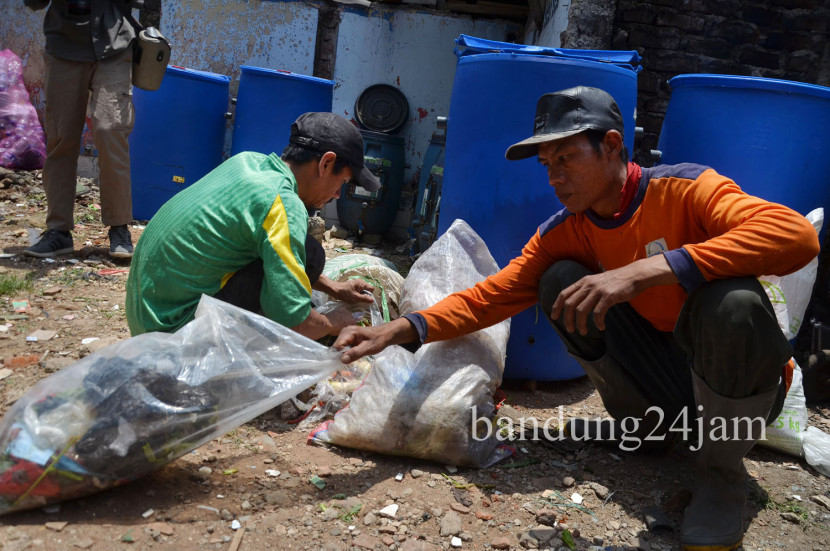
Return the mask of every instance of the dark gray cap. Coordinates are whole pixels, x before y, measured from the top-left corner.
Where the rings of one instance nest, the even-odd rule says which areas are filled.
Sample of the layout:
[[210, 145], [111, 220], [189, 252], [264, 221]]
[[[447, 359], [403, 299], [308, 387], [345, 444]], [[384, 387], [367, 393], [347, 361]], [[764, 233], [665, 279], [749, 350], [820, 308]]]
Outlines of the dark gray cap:
[[519, 160], [537, 155], [539, 144], [571, 136], [590, 129], [606, 131], [617, 130], [624, 138], [624, 125], [620, 110], [611, 95], [600, 89], [583, 86], [579, 86], [546, 94], [538, 100], [534, 125], [533, 136], [509, 147], [505, 154], [507, 160]]
[[369, 191], [377, 191], [380, 187], [380, 180], [364, 165], [364, 145], [361, 133], [352, 123], [337, 114], [324, 112], [310, 112], [300, 115], [292, 125], [289, 143], [323, 153], [331, 151], [351, 167], [353, 174], [353, 181], [358, 185]]

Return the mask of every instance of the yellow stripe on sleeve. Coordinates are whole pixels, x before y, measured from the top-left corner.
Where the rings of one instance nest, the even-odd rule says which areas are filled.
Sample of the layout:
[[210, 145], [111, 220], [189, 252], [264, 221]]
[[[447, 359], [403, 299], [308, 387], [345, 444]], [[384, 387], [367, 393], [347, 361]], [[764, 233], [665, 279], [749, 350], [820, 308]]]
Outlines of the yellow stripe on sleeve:
[[263, 224], [263, 227], [274, 250], [280, 258], [288, 270], [306, 289], [310, 296], [311, 293], [311, 286], [307, 275], [304, 269], [297, 260], [290, 246], [290, 230], [286, 212], [280, 196], [277, 196]]

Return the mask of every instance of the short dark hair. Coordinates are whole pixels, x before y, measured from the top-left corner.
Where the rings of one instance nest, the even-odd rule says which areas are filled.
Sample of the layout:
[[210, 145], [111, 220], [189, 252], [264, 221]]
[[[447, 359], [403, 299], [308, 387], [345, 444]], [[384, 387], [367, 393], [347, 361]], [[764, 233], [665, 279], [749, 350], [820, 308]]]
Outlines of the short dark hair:
[[[601, 153], [601, 145], [605, 136], [608, 131], [604, 130], [589, 129], [589, 130], [584, 131], [584, 134], [593, 148], [598, 154]], [[620, 154], [620, 157], [623, 163], [627, 163], [629, 158], [627, 147], [623, 144]]]
[[[281, 157], [283, 161], [289, 161], [298, 164], [303, 164], [310, 161], [314, 161], [318, 162], [322, 157], [322, 153], [314, 149], [308, 148], [294, 144], [289, 143], [283, 151]], [[349, 165], [345, 160], [338, 156], [335, 161], [334, 170], [335, 174], [340, 172]]]

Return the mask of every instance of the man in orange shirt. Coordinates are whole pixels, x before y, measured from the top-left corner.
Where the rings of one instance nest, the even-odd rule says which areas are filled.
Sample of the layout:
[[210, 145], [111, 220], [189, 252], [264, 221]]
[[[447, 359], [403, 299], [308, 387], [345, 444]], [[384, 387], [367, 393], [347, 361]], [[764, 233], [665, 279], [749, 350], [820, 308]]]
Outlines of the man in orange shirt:
[[743, 459], [769, 421], [778, 416], [786, 393], [792, 349], [780, 329], [770, 303], [756, 276], [767, 274], [785, 275], [802, 267], [820, 252], [816, 232], [804, 217], [785, 207], [746, 194], [731, 180], [706, 167], [690, 164], [644, 168], [627, 161], [622, 117], [613, 97], [601, 90], [581, 86], [542, 96], [537, 105], [533, 136], [508, 148], [506, 158], [513, 161], [536, 156], [547, 169], [549, 181], [564, 208], [542, 224], [517, 258], [495, 275], [428, 308], [375, 328], [346, 328], [335, 343], [346, 363], [394, 344], [423, 343], [453, 338], [495, 324], [539, 302], [553, 326], [596, 387], [613, 421], [590, 423], [572, 421], [565, 427], [571, 436], [599, 440], [613, 439], [625, 418], [636, 418], [642, 434], [664, 434], [676, 418], [691, 432], [690, 424], [698, 428], [700, 445], [694, 498], [685, 512], [681, 532], [682, 547], [689, 550], [735, 549], [742, 543], [745, 494]]

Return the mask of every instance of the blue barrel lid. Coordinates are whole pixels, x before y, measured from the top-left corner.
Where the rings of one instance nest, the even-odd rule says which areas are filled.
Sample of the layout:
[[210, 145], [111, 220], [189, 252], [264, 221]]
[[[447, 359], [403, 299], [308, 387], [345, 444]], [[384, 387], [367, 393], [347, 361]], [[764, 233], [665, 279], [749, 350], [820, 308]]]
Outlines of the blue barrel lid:
[[229, 83], [231, 77], [210, 72], [197, 70], [173, 65], [168, 65], [166, 69], [166, 74], [169, 74], [190, 79], [221, 83]]
[[239, 69], [243, 72], [268, 76], [276, 76], [284, 78], [307, 81], [334, 86], [335, 82], [332, 80], [324, 79], [317, 77], [304, 75], [285, 70], [280, 70], [251, 66], [241, 65]]
[[747, 76], [711, 74], [684, 74], [673, 77], [669, 82], [672, 89], [687, 86], [707, 86], [766, 90], [771, 91], [810, 95], [830, 99], [830, 88], [817, 85], [793, 81]]
[[603, 63], [595, 60], [533, 55], [512, 53], [481, 53], [481, 54], [461, 56], [458, 60], [458, 64], [486, 63], [496, 61], [525, 61], [541, 63], [555, 63], [564, 66], [569, 66], [585, 68], [590, 68], [593, 70], [604, 71], [631, 78], [636, 82], [638, 72], [629, 68], [609, 63]]
[[634, 51], [564, 49], [509, 43], [483, 39], [461, 34], [455, 41], [457, 45], [466, 49], [457, 47], [453, 50], [459, 58], [464, 56], [491, 53], [506, 53], [532, 55], [549, 56], [605, 63], [609, 63], [639, 73], [642, 69], [640, 63], [642, 59], [638, 52]]

